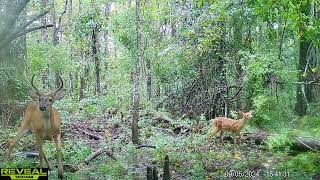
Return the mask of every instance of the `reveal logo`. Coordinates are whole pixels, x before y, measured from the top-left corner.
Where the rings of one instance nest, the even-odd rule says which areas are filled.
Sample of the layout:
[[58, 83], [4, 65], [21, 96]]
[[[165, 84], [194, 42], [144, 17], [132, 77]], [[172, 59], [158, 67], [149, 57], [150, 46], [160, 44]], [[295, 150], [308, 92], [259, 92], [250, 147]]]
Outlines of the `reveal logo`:
[[48, 180], [48, 169], [46, 168], [0, 168], [0, 180]]

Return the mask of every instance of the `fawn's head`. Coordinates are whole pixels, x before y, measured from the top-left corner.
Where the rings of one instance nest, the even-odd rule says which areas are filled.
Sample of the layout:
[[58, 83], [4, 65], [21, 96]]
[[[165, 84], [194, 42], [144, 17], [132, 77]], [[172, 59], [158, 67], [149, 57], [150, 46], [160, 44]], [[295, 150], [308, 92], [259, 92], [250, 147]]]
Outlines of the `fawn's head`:
[[245, 119], [249, 119], [253, 117], [253, 113], [251, 109], [249, 112], [245, 112], [239, 111], [239, 115], [243, 118]]
[[63, 85], [63, 81], [61, 77], [59, 76], [60, 83], [60, 87], [53, 92], [47, 95], [45, 95], [38, 90], [33, 83], [35, 75], [33, 75], [31, 80], [31, 84], [34, 89], [29, 92], [30, 97], [35, 100], [38, 104], [39, 110], [42, 111], [46, 111], [51, 110], [53, 103], [57, 100], [61, 100], [64, 96]]

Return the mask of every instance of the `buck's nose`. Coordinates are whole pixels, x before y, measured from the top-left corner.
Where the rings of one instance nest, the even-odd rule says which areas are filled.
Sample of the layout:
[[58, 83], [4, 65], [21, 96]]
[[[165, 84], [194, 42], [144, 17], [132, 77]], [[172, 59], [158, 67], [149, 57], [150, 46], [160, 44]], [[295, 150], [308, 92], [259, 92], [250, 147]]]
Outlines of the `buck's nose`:
[[46, 111], [46, 108], [44, 107], [40, 107], [38, 108], [42, 111]]

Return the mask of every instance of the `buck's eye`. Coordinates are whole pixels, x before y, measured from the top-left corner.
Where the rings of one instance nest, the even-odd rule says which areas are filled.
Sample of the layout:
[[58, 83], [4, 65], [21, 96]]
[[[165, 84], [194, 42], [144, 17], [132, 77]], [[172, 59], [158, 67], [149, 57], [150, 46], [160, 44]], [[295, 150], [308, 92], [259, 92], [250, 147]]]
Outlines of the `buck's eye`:
[[52, 102], [54, 100], [51, 98], [49, 98], [49, 101]]

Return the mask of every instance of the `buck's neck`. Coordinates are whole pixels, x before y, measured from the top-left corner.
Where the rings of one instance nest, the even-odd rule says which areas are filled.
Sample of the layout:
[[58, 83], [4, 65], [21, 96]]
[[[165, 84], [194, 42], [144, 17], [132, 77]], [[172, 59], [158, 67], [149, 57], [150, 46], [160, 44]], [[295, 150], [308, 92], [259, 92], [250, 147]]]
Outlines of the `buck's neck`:
[[43, 119], [43, 123], [44, 129], [50, 129], [52, 124], [53, 124], [52, 120], [53, 122], [52, 113], [53, 115], [52, 110], [52, 108], [48, 108], [50, 109], [46, 111], [41, 111]]

